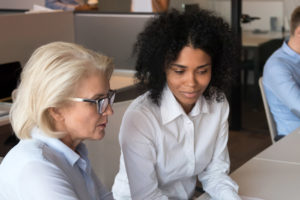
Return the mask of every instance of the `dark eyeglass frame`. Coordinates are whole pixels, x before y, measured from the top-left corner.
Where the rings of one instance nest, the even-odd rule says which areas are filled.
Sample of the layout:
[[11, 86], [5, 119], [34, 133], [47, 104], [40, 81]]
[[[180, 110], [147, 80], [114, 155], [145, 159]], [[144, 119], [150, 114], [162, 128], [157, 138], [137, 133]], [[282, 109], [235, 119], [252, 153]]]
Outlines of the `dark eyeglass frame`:
[[109, 105], [113, 105], [115, 98], [116, 91], [114, 90], [109, 90], [108, 95], [107, 93], [106, 97], [101, 98], [93, 100], [93, 99], [82, 98], [72, 97], [68, 99], [74, 101], [79, 102], [86, 102], [93, 103], [97, 105], [97, 111], [99, 114], [103, 114]]

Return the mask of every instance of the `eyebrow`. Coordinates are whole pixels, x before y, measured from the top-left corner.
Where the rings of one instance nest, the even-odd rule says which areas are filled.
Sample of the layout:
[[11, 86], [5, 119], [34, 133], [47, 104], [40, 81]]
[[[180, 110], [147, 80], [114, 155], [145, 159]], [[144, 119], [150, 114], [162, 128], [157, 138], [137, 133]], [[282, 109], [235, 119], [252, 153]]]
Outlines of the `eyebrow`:
[[[182, 65], [174, 63], [172, 64], [170, 65], [173, 66], [171, 65], [181, 68], [185, 68], [184, 69], [189, 67]], [[203, 68], [212, 64], [208, 63], [207, 64], [201, 65], [196, 68], [200, 69], [198, 68]]]
[[89, 99], [98, 99], [102, 97], [106, 97], [108, 95], [108, 91], [107, 93], [104, 93], [96, 94]]

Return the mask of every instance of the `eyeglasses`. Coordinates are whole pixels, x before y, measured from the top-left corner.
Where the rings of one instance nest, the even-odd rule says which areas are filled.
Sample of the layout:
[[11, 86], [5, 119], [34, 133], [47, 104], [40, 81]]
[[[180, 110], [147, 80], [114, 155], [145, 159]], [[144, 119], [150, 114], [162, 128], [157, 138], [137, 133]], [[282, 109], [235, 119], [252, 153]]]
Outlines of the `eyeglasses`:
[[109, 90], [109, 91], [106, 97], [94, 100], [93, 99], [79, 98], [69, 98], [69, 100], [80, 102], [88, 102], [93, 103], [97, 105], [97, 111], [99, 114], [103, 114], [109, 105], [113, 105], [115, 98], [116, 91], [114, 90]]

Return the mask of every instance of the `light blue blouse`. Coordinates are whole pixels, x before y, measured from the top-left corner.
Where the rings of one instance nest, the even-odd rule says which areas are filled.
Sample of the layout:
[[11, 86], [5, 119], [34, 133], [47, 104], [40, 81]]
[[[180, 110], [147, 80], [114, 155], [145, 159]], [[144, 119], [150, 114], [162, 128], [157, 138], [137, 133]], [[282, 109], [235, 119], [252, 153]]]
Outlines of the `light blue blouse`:
[[97, 178], [92, 169], [87, 156], [87, 151], [85, 145], [80, 143], [76, 149], [80, 156], [58, 139], [45, 136], [41, 130], [34, 128], [32, 132], [32, 139], [21, 140], [14, 148], [10, 150], [3, 160], [0, 166], [0, 200], [59, 200], [92, 200], [113, 199], [111, 192], [108, 192]]

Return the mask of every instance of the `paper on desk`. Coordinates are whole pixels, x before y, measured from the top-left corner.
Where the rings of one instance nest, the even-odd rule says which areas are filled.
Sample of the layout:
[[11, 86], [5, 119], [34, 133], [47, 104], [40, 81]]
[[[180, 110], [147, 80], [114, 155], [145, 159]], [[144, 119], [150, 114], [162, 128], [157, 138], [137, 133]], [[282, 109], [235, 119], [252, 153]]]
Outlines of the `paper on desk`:
[[28, 11], [24, 13], [34, 13], [49, 12], [60, 12], [63, 10], [56, 10], [45, 7], [40, 5], [34, 4], [32, 8], [33, 9], [31, 9]]

